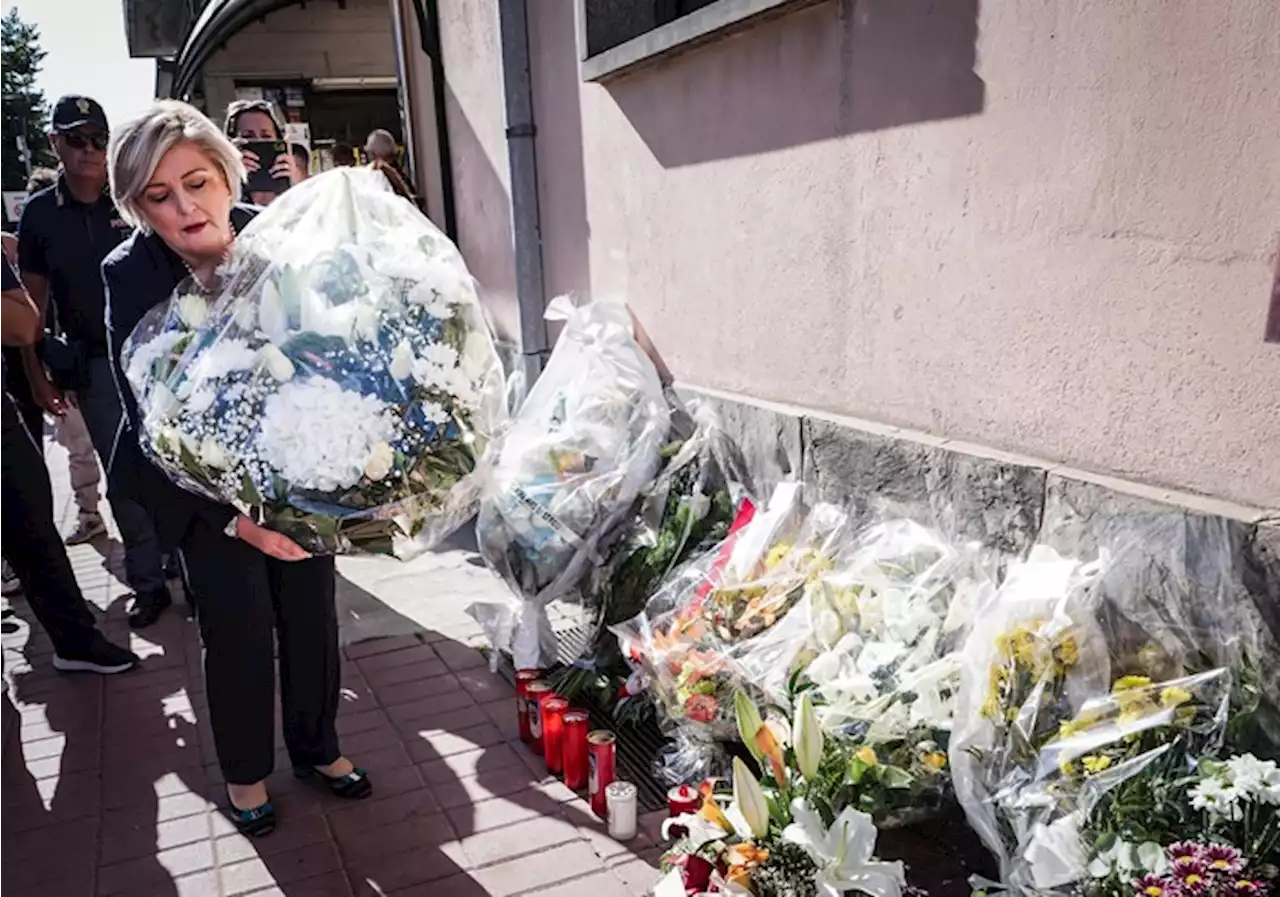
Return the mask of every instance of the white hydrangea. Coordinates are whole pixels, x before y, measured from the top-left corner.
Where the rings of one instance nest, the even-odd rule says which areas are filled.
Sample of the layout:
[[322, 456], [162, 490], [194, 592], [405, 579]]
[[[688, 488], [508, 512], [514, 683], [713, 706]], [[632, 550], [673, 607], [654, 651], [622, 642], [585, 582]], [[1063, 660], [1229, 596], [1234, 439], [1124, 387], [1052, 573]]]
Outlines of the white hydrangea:
[[287, 481], [303, 488], [329, 492], [354, 486], [363, 475], [366, 462], [378, 443], [390, 443], [397, 435], [397, 419], [388, 407], [376, 398], [348, 390], [327, 379], [313, 377], [287, 383], [267, 399], [261, 424], [260, 442], [264, 459]]

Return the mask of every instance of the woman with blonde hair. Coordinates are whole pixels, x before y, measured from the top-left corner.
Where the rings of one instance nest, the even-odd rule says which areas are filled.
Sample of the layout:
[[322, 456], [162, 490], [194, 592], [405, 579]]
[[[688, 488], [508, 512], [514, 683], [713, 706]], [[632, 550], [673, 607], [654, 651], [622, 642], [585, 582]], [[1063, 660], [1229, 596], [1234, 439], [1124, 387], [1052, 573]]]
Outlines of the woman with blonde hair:
[[[190, 581], [201, 597], [197, 615], [205, 651], [205, 678], [214, 740], [235, 823], [243, 833], [258, 837], [275, 829], [275, 815], [264, 784], [274, 764], [274, 649], [278, 645], [284, 739], [297, 776], [319, 777], [341, 798], [363, 798], [372, 791], [368, 775], [342, 755], [335, 726], [340, 686], [340, 661], [335, 603], [335, 570], [333, 557], [313, 557], [283, 534], [259, 526], [233, 508], [189, 493], [170, 482], [142, 453], [133, 431], [120, 438], [115, 464], [124, 466], [128, 484], [156, 515], [159, 526], [179, 542]], [[112, 193], [120, 213], [140, 229], [102, 263], [107, 295], [107, 322], [114, 371], [126, 413], [125, 427], [137, 425], [137, 406], [120, 366], [122, 344], [149, 309], [165, 301], [188, 274], [209, 288], [236, 235], [257, 210], [235, 204], [246, 176], [240, 152], [209, 118], [185, 103], [166, 100], [112, 134], [108, 161]]]

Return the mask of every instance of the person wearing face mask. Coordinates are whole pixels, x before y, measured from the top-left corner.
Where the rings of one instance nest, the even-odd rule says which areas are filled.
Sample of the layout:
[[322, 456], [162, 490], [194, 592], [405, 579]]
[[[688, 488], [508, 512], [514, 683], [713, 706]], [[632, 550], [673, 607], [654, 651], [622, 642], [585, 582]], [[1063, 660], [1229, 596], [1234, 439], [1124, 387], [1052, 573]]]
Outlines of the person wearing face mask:
[[[90, 97], [70, 95], [60, 98], [53, 109], [50, 143], [63, 165], [55, 184], [31, 197], [24, 207], [17, 235], [17, 251], [21, 280], [47, 323], [54, 313], [63, 337], [57, 341], [45, 340], [43, 363], [32, 347], [23, 347], [23, 366], [34, 401], [46, 412], [61, 418], [72, 404], [79, 408], [107, 479], [107, 496], [124, 543], [126, 580], [136, 596], [128, 620], [135, 629], [151, 625], [172, 602], [165, 578], [160, 544], [154, 522], [141, 501], [114, 481], [112, 460], [122, 413], [111, 373], [104, 316], [105, 303], [100, 270], [101, 261], [133, 230], [117, 211], [107, 190], [106, 150], [109, 138], [108, 120], [101, 106]], [[55, 372], [57, 385], [48, 376], [45, 365]]]
[[113, 134], [109, 164], [113, 197], [124, 215], [140, 229], [104, 261], [109, 336], [116, 378], [130, 431], [122, 437], [120, 463], [136, 480], [139, 494], [151, 496], [164, 529], [177, 533], [188, 576], [200, 597], [197, 617], [203, 643], [205, 676], [215, 747], [228, 789], [232, 820], [243, 833], [257, 837], [274, 830], [276, 817], [264, 784], [274, 765], [274, 688], [278, 653], [284, 739], [296, 775], [319, 780], [341, 798], [363, 798], [372, 792], [369, 777], [342, 754], [335, 724], [341, 686], [333, 557], [313, 557], [283, 534], [262, 527], [233, 508], [180, 489], [146, 459], [138, 442], [138, 405], [119, 363], [124, 342], [151, 307], [168, 301], [176, 287], [189, 276], [213, 290], [219, 266], [230, 252], [236, 234], [257, 211], [235, 203], [246, 176], [240, 152], [201, 112], [184, 103], [167, 99]]
[[[244, 148], [244, 144], [255, 141], [284, 141], [285, 128], [273, 104], [265, 100], [238, 100], [229, 104], [224, 123], [224, 132], [240, 149], [242, 160], [247, 174], [260, 170], [261, 161], [254, 151]], [[288, 180], [291, 186], [307, 178], [307, 171], [293, 151], [277, 156], [270, 170], [272, 177]], [[269, 205], [279, 194], [267, 191], [255, 191], [247, 194], [245, 198], [248, 202], [262, 206]]]

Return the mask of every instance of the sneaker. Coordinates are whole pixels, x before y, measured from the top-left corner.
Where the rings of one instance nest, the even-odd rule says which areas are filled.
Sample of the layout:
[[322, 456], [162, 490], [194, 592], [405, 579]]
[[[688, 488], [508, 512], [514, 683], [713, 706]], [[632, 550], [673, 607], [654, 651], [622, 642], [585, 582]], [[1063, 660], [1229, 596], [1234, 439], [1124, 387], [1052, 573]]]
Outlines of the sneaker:
[[128, 621], [131, 628], [136, 629], [145, 628], [155, 623], [159, 618], [164, 610], [172, 604], [172, 597], [166, 585], [149, 592], [137, 594], [133, 604], [128, 613]]
[[114, 674], [124, 672], [132, 668], [138, 661], [138, 657], [132, 652], [108, 641], [99, 633], [95, 633], [93, 640], [87, 648], [78, 652], [66, 652], [54, 653], [53, 666], [62, 672], [92, 672], [102, 674]]
[[95, 512], [80, 512], [76, 529], [64, 539], [66, 545], [73, 546], [84, 544], [107, 533], [105, 522], [99, 513]]

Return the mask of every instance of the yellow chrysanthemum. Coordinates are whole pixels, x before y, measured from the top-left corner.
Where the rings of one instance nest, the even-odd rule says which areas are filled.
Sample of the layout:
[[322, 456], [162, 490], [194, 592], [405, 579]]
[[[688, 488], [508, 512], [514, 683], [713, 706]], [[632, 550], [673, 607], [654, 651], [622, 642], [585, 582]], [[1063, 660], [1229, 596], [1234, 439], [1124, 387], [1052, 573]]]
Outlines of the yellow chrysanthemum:
[[868, 766], [874, 766], [878, 764], [878, 758], [872, 746], [866, 745], [857, 750], [854, 755], [859, 761]]
[[939, 751], [925, 753], [921, 759], [923, 764], [930, 769], [937, 771], [943, 770], [946, 766], [947, 762], [947, 758], [946, 754]]
[[1082, 758], [1082, 764], [1088, 773], [1094, 774], [1098, 773], [1110, 767], [1113, 764], [1111, 758], [1105, 755], [1090, 755]]
[[1171, 708], [1179, 706], [1192, 700], [1192, 694], [1187, 690], [1178, 686], [1170, 686], [1163, 689], [1160, 694], [1160, 703], [1166, 708]]
[[1001, 716], [1000, 704], [998, 698], [990, 694], [980, 708], [980, 713], [984, 718], [993, 719]]
[[793, 547], [791, 543], [777, 543], [767, 552], [764, 562], [765, 569], [771, 569], [783, 561], [790, 552]]
[[1115, 680], [1112, 689], [1112, 694], [1118, 694], [1124, 692], [1148, 687], [1152, 684], [1150, 678], [1145, 676], [1132, 675], [1128, 675]]
[[1060, 723], [1058, 734], [1058, 738], [1063, 739], [1069, 738], [1080, 732], [1082, 727], [1078, 721], [1066, 720]]
[[1065, 668], [1074, 667], [1079, 661], [1079, 651], [1077, 642], [1073, 636], [1067, 635], [1061, 639], [1055, 647], [1055, 653], [1058, 663]]
[[1065, 760], [1060, 763], [1059, 769], [1061, 773], [1066, 776], [1075, 776], [1077, 772], [1077, 767], [1073, 760]]

